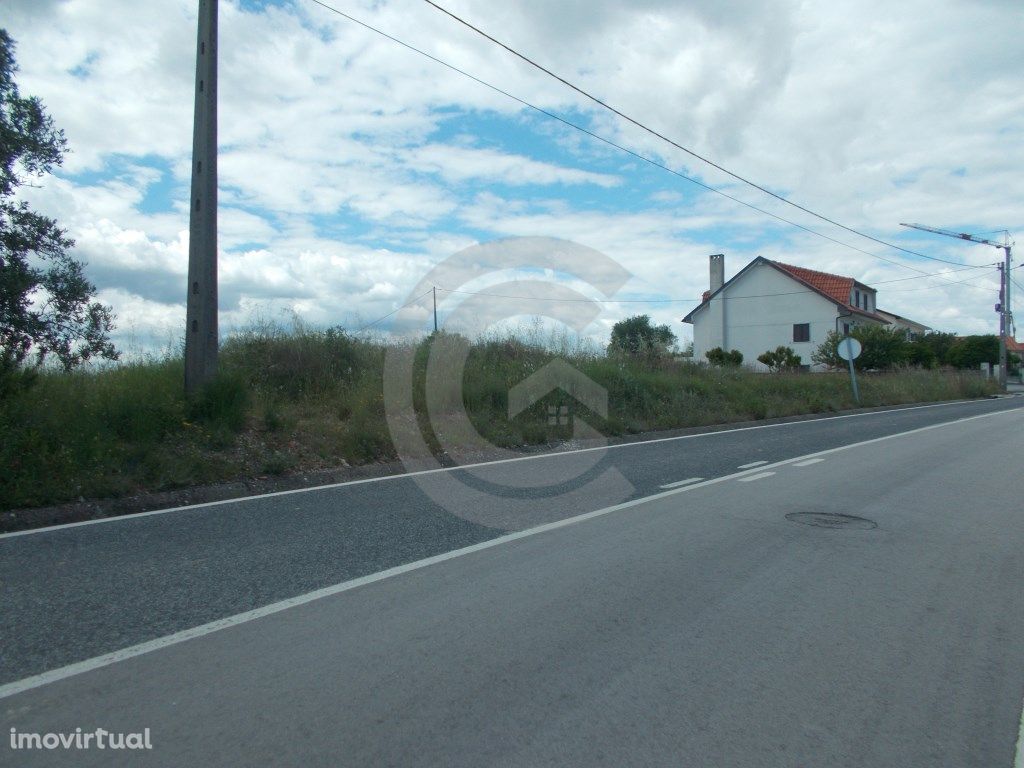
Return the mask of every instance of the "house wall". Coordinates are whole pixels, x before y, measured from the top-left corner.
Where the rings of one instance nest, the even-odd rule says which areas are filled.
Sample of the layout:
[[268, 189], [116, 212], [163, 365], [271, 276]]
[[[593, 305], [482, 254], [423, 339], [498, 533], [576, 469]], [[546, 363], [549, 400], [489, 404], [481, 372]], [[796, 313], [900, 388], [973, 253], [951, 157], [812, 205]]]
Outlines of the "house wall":
[[890, 322], [892, 328], [898, 329], [904, 331], [906, 339], [910, 341], [921, 337], [928, 331], [927, 327], [919, 323], [896, 317], [887, 313], [882, 315]]
[[[804, 365], [811, 365], [811, 353], [823, 342], [830, 331], [836, 330], [836, 318], [839, 311], [835, 304], [765, 263], [752, 266], [740, 279], [728, 286], [694, 317], [694, 358], [706, 361], [705, 354], [711, 348], [737, 349], [743, 354], [744, 364], [759, 370], [767, 370], [757, 359], [759, 355], [780, 346], [790, 346], [801, 358]], [[810, 323], [810, 341], [793, 343], [793, 324]], [[763, 294], [787, 294], [772, 296]]]

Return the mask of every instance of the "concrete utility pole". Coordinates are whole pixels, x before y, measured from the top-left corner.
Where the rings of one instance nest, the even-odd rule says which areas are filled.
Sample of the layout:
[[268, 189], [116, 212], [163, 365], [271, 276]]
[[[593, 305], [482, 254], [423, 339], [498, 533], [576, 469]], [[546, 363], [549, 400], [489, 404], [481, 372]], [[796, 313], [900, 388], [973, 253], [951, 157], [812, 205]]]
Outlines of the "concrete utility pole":
[[218, 349], [217, 230], [217, 40], [218, 0], [199, 0], [190, 211], [190, 230], [185, 349], [185, 390], [187, 395], [194, 395], [216, 374]]
[[1008, 274], [1006, 266], [1000, 262], [998, 266], [1000, 277], [1000, 286], [999, 301], [995, 309], [1000, 314], [999, 363], [1000, 370], [999, 377], [1000, 384], [1004, 387], [1006, 382], [1007, 352], [1007, 325], [1006, 298], [1008, 287]]
[[1000, 277], [1000, 285], [999, 302], [994, 306], [1000, 317], [999, 353], [999, 383], [1005, 389], [1007, 381], [1007, 337], [1012, 320], [1010, 301], [1010, 273], [1012, 260], [1011, 249], [1008, 231], [1004, 236], [1004, 242], [1000, 243], [965, 233], [960, 233], [918, 224], [901, 223], [900, 225], [907, 227], [986, 245], [1004, 250], [1004, 263], [999, 265]]

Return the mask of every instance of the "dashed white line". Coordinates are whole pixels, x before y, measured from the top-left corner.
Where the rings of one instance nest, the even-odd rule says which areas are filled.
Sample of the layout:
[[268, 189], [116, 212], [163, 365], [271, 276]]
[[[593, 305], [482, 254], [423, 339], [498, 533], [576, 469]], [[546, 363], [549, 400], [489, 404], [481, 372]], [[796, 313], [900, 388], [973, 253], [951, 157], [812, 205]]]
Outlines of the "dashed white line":
[[770, 471], [766, 472], [763, 472], [756, 474], [743, 477], [736, 479], [740, 482], [749, 482], [765, 478], [776, 474], [775, 472]]
[[746, 464], [737, 466], [738, 469], [748, 469], [763, 465], [769, 462], [766, 460], [759, 460]]
[[825, 460], [821, 458], [814, 458], [793, 464], [793, 466], [798, 467], [803, 467], [818, 463]]
[[658, 486], [662, 489], [668, 489], [677, 487], [685, 485], [703, 480], [703, 478], [697, 477], [694, 477], [674, 482]]

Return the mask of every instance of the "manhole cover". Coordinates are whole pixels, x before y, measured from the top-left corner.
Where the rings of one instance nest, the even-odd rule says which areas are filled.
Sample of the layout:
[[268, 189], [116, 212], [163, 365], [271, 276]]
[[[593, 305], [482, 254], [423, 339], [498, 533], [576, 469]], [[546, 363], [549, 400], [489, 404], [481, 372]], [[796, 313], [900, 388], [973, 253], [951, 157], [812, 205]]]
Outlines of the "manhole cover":
[[793, 512], [785, 515], [786, 519], [794, 522], [817, 527], [836, 529], [852, 529], [867, 530], [876, 528], [877, 524], [870, 520], [856, 516], [838, 513], [814, 512]]

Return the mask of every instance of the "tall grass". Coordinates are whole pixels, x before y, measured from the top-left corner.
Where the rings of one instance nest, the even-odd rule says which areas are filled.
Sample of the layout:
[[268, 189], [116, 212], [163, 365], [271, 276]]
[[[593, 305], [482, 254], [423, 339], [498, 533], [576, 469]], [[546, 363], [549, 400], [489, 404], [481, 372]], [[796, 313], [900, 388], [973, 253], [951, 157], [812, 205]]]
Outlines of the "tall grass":
[[[387, 346], [381, 341], [357, 338], [335, 329], [286, 328], [264, 322], [233, 334], [222, 346], [220, 375], [195, 401], [187, 402], [182, 394], [183, 364], [174, 354], [113, 367], [73, 372], [42, 371], [32, 384], [5, 390], [0, 399], [0, 508], [42, 505], [76, 499], [106, 497], [261, 475], [394, 459], [395, 455], [385, 417], [382, 379]], [[563, 406], [607, 435], [834, 411], [854, 406], [845, 374], [759, 374], [663, 358], [637, 359], [608, 356], [585, 340], [526, 332], [459, 341], [468, 347], [460, 401], [443, 404], [447, 408], [464, 408], [477, 432], [488, 442], [505, 448], [536, 445], [571, 437], [572, 425], [549, 423], [549, 406]], [[980, 396], [994, 392], [994, 385], [971, 375], [908, 370], [860, 377], [862, 405], [873, 406]], [[555, 390], [515, 419], [508, 419], [508, 390], [558, 356], [608, 390], [607, 417], [588, 412], [566, 393]], [[428, 359], [434, 345], [454, 341], [442, 335], [411, 344], [406, 351], [414, 356], [415, 404], [420, 425], [434, 451], [441, 448], [432, 435], [423, 389]]]

